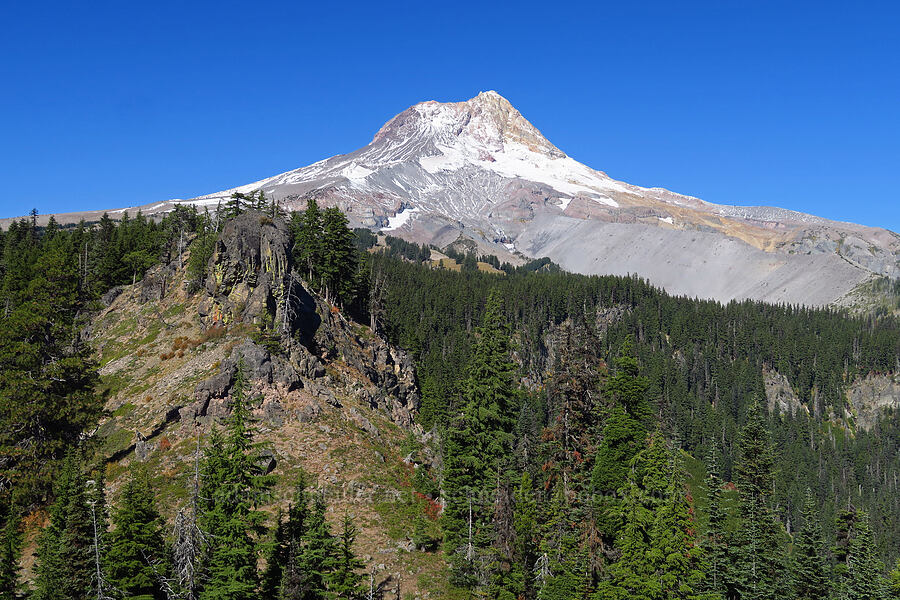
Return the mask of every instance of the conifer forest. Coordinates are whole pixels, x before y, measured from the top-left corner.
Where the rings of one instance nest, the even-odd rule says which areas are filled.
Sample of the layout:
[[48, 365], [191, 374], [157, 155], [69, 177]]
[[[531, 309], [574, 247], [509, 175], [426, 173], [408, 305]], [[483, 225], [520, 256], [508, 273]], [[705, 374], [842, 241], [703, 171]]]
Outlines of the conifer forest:
[[[671, 296], [636, 277], [574, 275], [543, 259], [513, 265], [457, 248], [440, 250], [350, 226], [343, 212], [309, 202], [305, 211], [286, 213], [260, 191], [203, 211], [182, 206], [160, 218], [125, 213], [75, 225], [37, 224], [35, 211], [0, 234], [0, 600], [275, 600], [432, 598], [526, 600], [900, 600], [900, 411], [854, 403], [856, 385], [900, 373], [900, 322], [888, 311], [863, 313], [746, 301], [727, 303]], [[429, 580], [411, 567], [402, 580], [375, 567], [387, 560], [362, 542], [387, 526], [324, 490], [329, 476], [284, 459], [281, 418], [262, 415], [258, 364], [287, 364], [304, 348], [321, 397], [341, 406], [327, 386], [343, 377], [380, 377], [375, 368], [353, 362], [351, 343], [392, 358], [395, 374], [410, 356], [416, 405], [389, 427], [362, 409], [342, 407], [382, 448], [362, 469], [374, 471], [391, 460], [388, 431], [399, 431], [396, 464], [406, 484], [397, 530], [410, 559], [428, 561]], [[157, 432], [113, 447], [109, 423], [126, 409], [107, 403], [118, 390], [95, 339], [120, 324], [98, 318], [117, 297], [140, 307], [142, 283], [168, 272], [154, 299], [176, 294], [189, 306], [227, 279], [221, 257], [248, 240], [263, 250], [238, 265], [251, 293], [232, 303], [187, 310], [176, 318], [203, 325], [205, 337], [172, 352], [240, 337], [218, 361], [232, 365], [221, 410], [193, 414], [171, 409]], [[139, 455], [147, 438], [160, 453], [168, 428], [179, 428], [183, 460], [165, 466]], [[327, 435], [334, 425], [293, 422], [290, 436]], [[399, 393], [388, 375], [371, 401], [382, 406]], [[171, 381], [209, 390], [201, 376], [182, 370]], [[149, 337], [113, 357], [124, 362], [149, 348]], [[304, 334], [300, 310], [316, 319], [318, 338]], [[266, 284], [275, 292], [257, 303], [252, 291]], [[241, 244], [224, 239], [239, 227]]]

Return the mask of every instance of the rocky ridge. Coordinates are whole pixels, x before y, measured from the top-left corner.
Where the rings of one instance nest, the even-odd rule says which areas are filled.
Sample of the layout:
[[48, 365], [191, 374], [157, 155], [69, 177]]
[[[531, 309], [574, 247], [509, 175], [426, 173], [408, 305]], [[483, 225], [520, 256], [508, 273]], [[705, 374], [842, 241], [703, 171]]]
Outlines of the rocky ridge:
[[413, 509], [407, 491], [413, 471], [410, 444], [425, 458], [429, 455], [420, 442], [429, 438], [414, 421], [419, 399], [414, 366], [409, 356], [363, 326], [348, 319], [311, 290], [293, 273], [289, 235], [284, 224], [250, 211], [229, 222], [221, 231], [201, 289], [189, 293], [185, 270], [173, 263], [156, 267], [134, 286], [124, 286], [104, 298], [109, 305], [94, 318], [89, 333], [100, 365], [109, 414], [94, 435], [107, 462], [112, 497], [129, 463], [136, 461], [147, 465], [165, 502], [164, 510], [170, 518], [187, 493], [187, 476], [198, 444], [228, 415], [237, 367], [242, 362], [248, 384], [247, 395], [267, 452], [265, 468], [280, 476], [274, 504], [289, 502], [294, 472], [301, 467], [315, 477], [316, 485], [328, 498], [335, 523], [345, 511], [353, 512], [362, 528], [357, 549], [380, 583], [403, 577], [410, 593], [418, 589], [414, 573], [442, 572], [441, 555], [409, 551], [408, 523], [396, 521]]

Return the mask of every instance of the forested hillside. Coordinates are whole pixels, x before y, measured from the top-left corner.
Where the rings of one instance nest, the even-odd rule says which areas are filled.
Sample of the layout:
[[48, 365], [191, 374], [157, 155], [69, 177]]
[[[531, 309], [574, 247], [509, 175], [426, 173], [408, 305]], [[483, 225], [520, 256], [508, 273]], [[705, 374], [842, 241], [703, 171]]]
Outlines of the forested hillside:
[[[78, 599], [97, 598], [391, 598], [401, 596], [400, 581], [378, 575], [378, 558], [359, 554], [359, 531], [389, 527], [409, 542], [407, 566], [417, 565], [416, 597], [556, 598], [900, 598], [900, 506], [900, 413], [870, 406], [863, 420], [846, 395], [861, 378], [900, 372], [900, 323], [888, 316], [854, 317], [830, 311], [747, 302], [727, 304], [671, 297], [636, 278], [576, 276], [541, 261], [516, 268], [482, 256], [493, 272], [479, 272], [474, 256], [459, 255], [459, 272], [431, 264], [430, 249], [365, 233], [353, 236], [341, 211], [315, 207], [288, 217], [260, 195], [236, 197], [213, 215], [179, 209], [158, 223], [140, 216], [62, 229], [20, 220], [3, 233], [0, 345], [0, 464], [2, 470], [0, 598]], [[397, 430], [408, 433], [394, 479], [411, 488], [401, 500], [383, 505], [402, 521], [371, 520], [362, 500], [342, 501], [343, 517], [330, 516], [320, 473], [306, 473], [295, 464], [266, 469], [269, 459], [296, 460], [287, 450], [312, 429], [287, 429], [287, 410], [271, 400], [277, 385], [314, 390], [341, 415], [344, 410], [380, 451], [360, 453], [360, 468], [379, 471]], [[111, 376], [125, 377], [124, 361], [155, 382], [178, 375], [195, 384], [189, 360], [229, 356], [201, 377], [193, 397], [161, 408], [162, 421], [151, 421], [158, 453], [172, 442], [180, 460], [138, 460], [136, 444], [115, 444], [123, 423], [145, 417]], [[403, 364], [368, 363], [366, 356], [394, 352], [378, 336], [413, 354], [420, 403], [389, 410]], [[182, 321], [129, 336], [118, 318], [143, 304]], [[156, 487], [173, 473], [188, 484], [182, 495], [162, 496]], [[774, 399], [771, 382], [788, 382], [788, 400]], [[224, 353], [243, 348], [256, 357], [252, 366]], [[111, 309], [112, 288], [129, 290]], [[378, 409], [394, 423], [374, 425]], [[149, 389], [133, 381], [136, 398]], [[298, 374], [301, 356], [310, 376]], [[154, 285], [139, 283], [150, 270]], [[334, 430], [322, 423], [316, 436]]]

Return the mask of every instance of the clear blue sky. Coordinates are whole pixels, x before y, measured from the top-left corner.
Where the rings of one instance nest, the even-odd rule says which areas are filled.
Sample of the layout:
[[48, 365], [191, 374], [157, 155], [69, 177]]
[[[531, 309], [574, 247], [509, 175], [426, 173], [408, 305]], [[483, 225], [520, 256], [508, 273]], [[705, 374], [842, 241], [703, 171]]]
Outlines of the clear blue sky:
[[661, 186], [718, 203], [775, 205], [900, 231], [900, 13], [896, 2], [676, 2], [504, 3], [478, 2], [342, 3], [120, 2], [4, 2], [0, 11], [5, 26], [0, 41], [0, 177], [3, 185], [0, 216], [18, 215], [36, 206], [42, 213], [135, 205], [176, 197], [189, 197], [253, 181], [363, 146], [388, 118], [422, 99], [463, 100], [490, 88], [503, 94], [556, 145], [573, 157], [616, 178], [644, 186]]

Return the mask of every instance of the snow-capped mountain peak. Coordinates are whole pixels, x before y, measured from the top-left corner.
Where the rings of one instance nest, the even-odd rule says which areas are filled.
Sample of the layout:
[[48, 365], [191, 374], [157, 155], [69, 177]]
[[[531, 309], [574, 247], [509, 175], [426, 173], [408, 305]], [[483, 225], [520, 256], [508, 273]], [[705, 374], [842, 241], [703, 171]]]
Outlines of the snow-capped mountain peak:
[[309, 199], [344, 210], [353, 224], [391, 232], [411, 240], [444, 246], [463, 238], [480, 245], [482, 254], [549, 256], [569, 270], [586, 273], [639, 274], [673, 292], [721, 299], [750, 298], [817, 304], [832, 302], [875, 273], [892, 276], [900, 273], [900, 236], [883, 230], [839, 223], [780, 209], [717, 205], [659, 188], [645, 188], [618, 181], [565, 155], [501, 95], [489, 90], [463, 102], [419, 102], [389, 120], [366, 147], [254, 183], [181, 202], [210, 206], [226, 200], [234, 192], [261, 190], [289, 209], [303, 209]]

